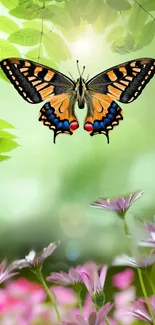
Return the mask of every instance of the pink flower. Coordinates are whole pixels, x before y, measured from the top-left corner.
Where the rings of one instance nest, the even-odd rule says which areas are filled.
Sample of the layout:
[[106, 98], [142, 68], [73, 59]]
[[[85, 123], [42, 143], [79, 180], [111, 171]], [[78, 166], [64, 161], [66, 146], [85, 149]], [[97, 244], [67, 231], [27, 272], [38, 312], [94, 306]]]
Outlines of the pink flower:
[[[133, 305], [133, 310], [130, 310], [126, 313], [133, 316], [138, 319], [143, 320], [143, 321], [148, 323], [153, 324], [150, 313], [149, 313], [147, 305], [144, 299], [143, 298], [133, 302], [132, 307]], [[155, 318], [155, 296], [149, 298], [150, 304]]]
[[112, 308], [113, 306], [109, 303], [107, 303], [97, 312], [94, 311], [89, 314], [88, 319], [87, 319], [83, 316], [77, 315], [75, 319], [75, 321], [71, 322], [64, 322], [61, 324], [66, 325], [102, 325], [102, 322], [103, 324], [105, 318]]
[[148, 237], [147, 239], [140, 242], [139, 245], [139, 246], [150, 247], [155, 248], [155, 224], [154, 224], [150, 222], [145, 222], [144, 225], [147, 231]]
[[110, 210], [115, 212], [120, 216], [124, 215], [131, 205], [138, 199], [142, 196], [143, 192], [144, 191], [139, 191], [134, 194], [131, 194], [125, 197], [117, 197], [117, 198], [113, 200], [107, 199], [99, 199], [91, 204], [91, 206], [100, 208]]
[[0, 265], [0, 283], [1, 283], [18, 274], [18, 272], [12, 272], [15, 268], [13, 264], [12, 264], [6, 268], [6, 260], [3, 260]]
[[96, 264], [92, 262], [89, 262], [83, 266], [79, 272], [83, 282], [85, 285], [90, 294], [93, 295], [103, 290], [106, 277], [108, 268], [107, 264], [103, 266], [99, 276], [98, 272], [98, 268]]
[[132, 286], [127, 289], [117, 293], [114, 296], [115, 305], [115, 309], [113, 315], [114, 319], [118, 322], [120, 322], [125, 325], [126, 324], [131, 324], [133, 320], [133, 316], [131, 315], [127, 315], [126, 312], [127, 308], [129, 311], [132, 302], [135, 298], [135, 288]]
[[152, 249], [150, 253], [149, 254], [145, 254], [134, 257], [129, 256], [125, 254], [120, 255], [115, 258], [112, 264], [115, 265], [127, 265], [136, 268], [145, 268], [149, 267], [155, 263], [155, 249]]
[[68, 273], [62, 271], [60, 272], [52, 272], [47, 278], [48, 281], [60, 284], [61, 285], [69, 285], [73, 284], [73, 285], [79, 282], [81, 282], [81, 278], [79, 272], [77, 271], [80, 271], [81, 267], [77, 266], [79, 267], [74, 268], [70, 268], [68, 272]]
[[134, 277], [134, 272], [130, 269], [128, 268], [123, 271], [116, 274], [112, 277], [112, 282], [115, 287], [122, 290], [123, 289], [125, 289], [129, 287], [132, 282]]
[[56, 245], [56, 243], [51, 243], [48, 247], [43, 249], [43, 252], [39, 255], [37, 256], [35, 251], [34, 250], [30, 251], [30, 253], [23, 259], [14, 261], [14, 264], [13, 262], [14, 267], [21, 269], [22, 268], [28, 268], [26, 267], [33, 268], [41, 268], [44, 260], [45, 259], [52, 254], [59, 244], [59, 241]]

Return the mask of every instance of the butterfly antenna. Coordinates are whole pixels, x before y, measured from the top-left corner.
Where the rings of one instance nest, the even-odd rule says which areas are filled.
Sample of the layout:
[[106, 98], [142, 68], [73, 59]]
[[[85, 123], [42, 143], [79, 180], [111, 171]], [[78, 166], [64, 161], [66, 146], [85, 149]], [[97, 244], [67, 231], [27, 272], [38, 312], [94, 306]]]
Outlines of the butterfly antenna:
[[83, 66], [83, 70], [81, 76], [82, 77], [85, 70], [85, 66]]
[[69, 74], [73, 80], [75, 83], [75, 81], [71, 73], [68, 71]]
[[81, 76], [81, 75], [79, 67], [79, 61], [77, 59], [76, 63], [77, 61], [77, 67], [79, 74], [80, 78]]

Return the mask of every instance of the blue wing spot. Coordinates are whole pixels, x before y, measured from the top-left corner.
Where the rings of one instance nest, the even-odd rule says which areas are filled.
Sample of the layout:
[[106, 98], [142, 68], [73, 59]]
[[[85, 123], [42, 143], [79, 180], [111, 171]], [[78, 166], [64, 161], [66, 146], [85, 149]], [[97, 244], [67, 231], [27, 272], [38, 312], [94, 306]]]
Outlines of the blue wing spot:
[[117, 113], [116, 109], [112, 108], [110, 108], [110, 113], [116, 115], [116, 111]]
[[108, 114], [108, 119], [110, 120], [114, 120], [115, 118], [116, 117], [112, 114]]
[[103, 121], [100, 122], [100, 127], [101, 129], [105, 129], [105, 125]]
[[105, 126], [107, 126], [109, 123], [109, 119], [107, 118], [105, 118], [104, 121]]
[[97, 121], [95, 121], [93, 125], [94, 128], [99, 128], [99, 122]]
[[58, 130], [59, 129], [62, 129], [63, 127], [63, 122], [59, 122], [57, 125]]
[[116, 108], [118, 106], [116, 102], [113, 101], [111, 106], [114, 108]]
[[65, 129], [70, 129], [70, 126], [68, 120], [64, 120], [63, 124]]

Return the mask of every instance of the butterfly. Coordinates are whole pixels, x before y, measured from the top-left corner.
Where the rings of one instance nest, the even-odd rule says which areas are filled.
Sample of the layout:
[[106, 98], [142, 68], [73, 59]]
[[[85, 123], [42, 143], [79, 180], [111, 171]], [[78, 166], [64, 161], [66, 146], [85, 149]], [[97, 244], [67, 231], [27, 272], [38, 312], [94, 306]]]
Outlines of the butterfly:
[[98, 74], [88, 81], [83, 78], [84, 68], [81, 74], [77, 60], [77, 65], [79, 73], [79, 78], [75, 81], [58, 71], [33, 61], [24, 59], [14, 58], [8, 58], [1, 61], [0, 65], [5, 74], [22, 97], [29, 103], [34, 104], [46, 101], [40, 111], [39, 121], [42, 121], [45, 126], [54, 131], [54, 144], [57, 135], [63, 133], [71, 135], [79, 126], [77, 118], [75, 114], [75, 104], [78, 103], [78, 108], [83, 109], [87, 104], [87, 114], [84, 123], [84, 129], [92, 136], [99, 134], [104, 134], [107, 138], [109, 144], [109, 132], [123, 120], [122, 110], [116, 101], [123, 103], [129, 103], [133, 101], [139, 96], [146, 85], [154, 75], [155, 69], [155, 60], [152, 58], [142, 58], [129, 61], [113, 67]]

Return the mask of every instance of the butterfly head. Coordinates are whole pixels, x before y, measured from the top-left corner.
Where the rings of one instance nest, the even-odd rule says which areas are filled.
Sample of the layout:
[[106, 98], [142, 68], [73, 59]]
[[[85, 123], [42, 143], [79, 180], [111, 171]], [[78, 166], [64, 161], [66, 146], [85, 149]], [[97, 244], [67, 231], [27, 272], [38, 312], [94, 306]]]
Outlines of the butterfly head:
[[85, 66], [83, 66], [83, 69], [81, 73], [79, 67], [79, 62], [77, 59], [77, 67], [79, 74], [79, 78], [77, 80], [76, 85], [77, 99], [79, 108], [84, 108], [85, 102], [85, 96], [86, 88], [85, 81], [82, 77], [85, 70]]

